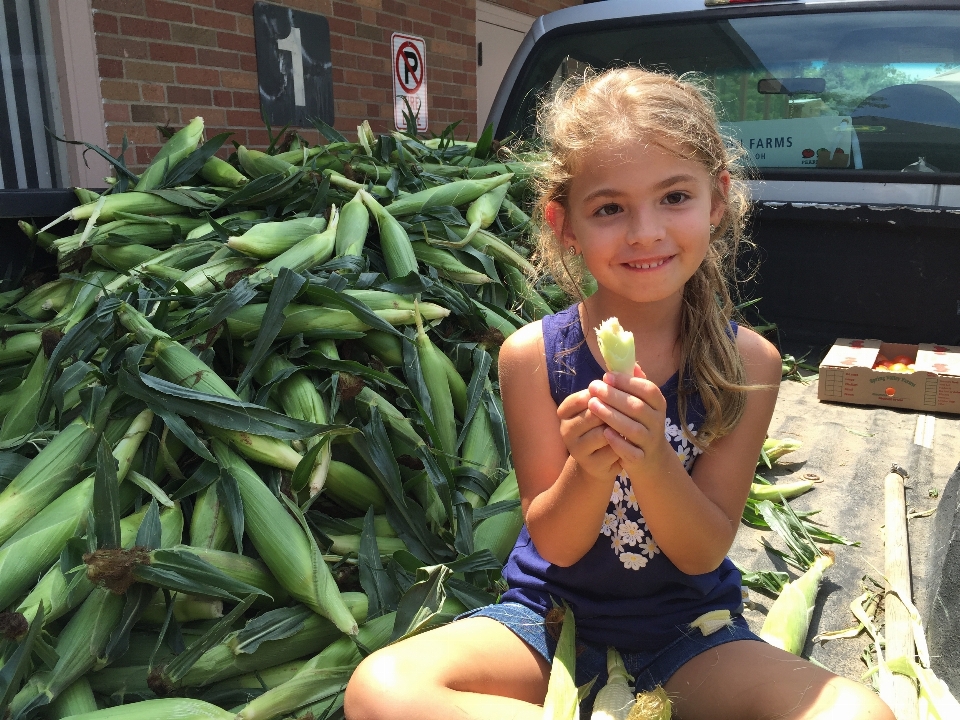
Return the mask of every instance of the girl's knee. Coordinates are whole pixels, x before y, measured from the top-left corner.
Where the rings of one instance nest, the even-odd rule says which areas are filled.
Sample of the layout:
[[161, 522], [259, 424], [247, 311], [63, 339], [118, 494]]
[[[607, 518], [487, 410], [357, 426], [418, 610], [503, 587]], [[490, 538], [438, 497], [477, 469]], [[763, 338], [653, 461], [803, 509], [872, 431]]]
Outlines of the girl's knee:
[[423, 697], [425, 683], [429, 682], [427, 673], [417, 672], [416, 665], [392, 652], [393, 648], [388, 648], [373, 653], [362, 661], [352, 674], [346, 689], [344, 703], [345, 714], [348, 720], [390, 720], [394, 718], [409, 718], [404, 709], [416, 705], [418, 699]]

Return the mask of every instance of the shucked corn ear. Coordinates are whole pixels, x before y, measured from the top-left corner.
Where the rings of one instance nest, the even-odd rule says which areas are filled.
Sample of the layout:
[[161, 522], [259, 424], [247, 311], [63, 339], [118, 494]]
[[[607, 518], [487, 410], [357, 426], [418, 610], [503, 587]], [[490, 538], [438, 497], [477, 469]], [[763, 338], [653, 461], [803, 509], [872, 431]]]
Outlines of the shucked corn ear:
[[636, 699], [629, 683], [634, 679], [627, 673], [619, 652], [613, 647], [607, 647], [607, 665], [608, 679], [606, 684], [600, 690], [596, 696], [591, 715], [591, 720], [626, 720]]
[[308, 530], [298, 524], [264, 483], [243, 460], [222, 442], [214, 439], [211, 444], [220, 465], [236, 479], [242, 500], [246, 531], [261, 557], [277, 579], [293, 596], [319, 614], [330, 619], [342, 632], [352, 635], [357, 634], [357, 624], [344, 602], [328, 567]]
[[797, 655], [801, 653], [805, 642], [817, 595], [824, 572], [834, 561], [832, 554], [825, 554], [817, 557], [809, 569], [796, 580], [786, 584], [777, 599], [770, 608], [759, 635], [765, 640], [776, 647]]
[[597, 340], [608, 371], [633, 375], [633, 369], [636, 362], [633, 333], [623, 330], [615, 316], [601, 322], [600, 326], [596, 330]]

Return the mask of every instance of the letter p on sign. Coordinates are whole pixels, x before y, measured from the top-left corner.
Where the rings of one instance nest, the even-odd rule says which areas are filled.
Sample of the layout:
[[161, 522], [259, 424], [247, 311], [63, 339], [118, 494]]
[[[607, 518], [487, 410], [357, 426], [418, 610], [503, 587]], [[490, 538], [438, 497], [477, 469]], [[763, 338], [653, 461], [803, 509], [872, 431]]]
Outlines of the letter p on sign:
[[422, 38], [394, 32], [391, 39], [394, 94], [395, 107], [394, 111], [395, 127], [401, 131], [407, 129], [407, 117], [411, 112], [416, 118], [416, 129], [424, 133], [428, 128], [428, 114], [425, 51], [425, 42]]

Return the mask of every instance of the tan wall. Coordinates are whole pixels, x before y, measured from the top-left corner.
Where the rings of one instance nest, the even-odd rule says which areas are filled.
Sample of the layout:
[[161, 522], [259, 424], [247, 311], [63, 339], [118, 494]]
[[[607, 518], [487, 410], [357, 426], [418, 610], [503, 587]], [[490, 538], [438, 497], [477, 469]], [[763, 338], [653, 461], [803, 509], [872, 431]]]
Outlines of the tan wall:
[[[210, 135], [227, 130], [235, 132], [231, 139], [255, 148], [267, 145], [267, 134], [260, 119], [253, 28], [253, 0], [92, 0], [103, 108], [109, 146], [115, 155], [125, 134], [131, 147], [127, 162], [137, 167], [147, 163], [159, 147], [158, 124], [179, 127], [197, 115], [204, 116]], [[393, 128], [390, 33], [404, 32], [425, 38], [430, 131], [440, 133], [449, 123], [463, 119], [456, 136], [476, 138], [476, 0], [415, 0], [407, 3], [394, 0], [283, 0], [275, 4], [324, 15], [330, 24], [336, 127], [349, 135], [366, 118], [377, 132]], [[534, 16], [580, 2], [576, 0], [503, 0], [497, 4]]]

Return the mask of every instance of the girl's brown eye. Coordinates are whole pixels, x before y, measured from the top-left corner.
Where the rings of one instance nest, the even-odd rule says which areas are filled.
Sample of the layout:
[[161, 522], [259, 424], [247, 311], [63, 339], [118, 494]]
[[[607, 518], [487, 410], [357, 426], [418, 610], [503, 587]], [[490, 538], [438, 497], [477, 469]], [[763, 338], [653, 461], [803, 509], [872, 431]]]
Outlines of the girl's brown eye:
[[616, 214], [620, 211], [620, 206], [615, 204], [609, 204], [603, 206], [597, 210], [596, 214], [599, 216], [604, 217]]
[[665, 198], [665, 202], [668, 204], [678, 204], [684, 201], [687, 197], [686, 193], [680, 192], [674, 192], [669, 194]]

